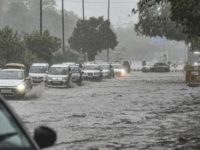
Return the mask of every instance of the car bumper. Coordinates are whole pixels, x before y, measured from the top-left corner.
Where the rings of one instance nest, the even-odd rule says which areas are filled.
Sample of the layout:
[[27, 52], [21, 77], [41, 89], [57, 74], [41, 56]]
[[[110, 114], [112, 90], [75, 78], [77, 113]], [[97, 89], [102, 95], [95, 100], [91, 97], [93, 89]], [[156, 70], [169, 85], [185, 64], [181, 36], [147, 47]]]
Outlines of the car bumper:
[[1, 87], [0, 90], [0, 94], [6, 97], [10, 97], [21, 96], [25, 95], [26, 91], [27, 90], [25, 90], [21, 92], [18, 91], [16, 87], [9, 88], [7, 87]]
[[55, 80], [51, 80], [47, 81], [47, 83], [48, 87], [67, 87], [69, 84], [67, 80], [53, 81]]

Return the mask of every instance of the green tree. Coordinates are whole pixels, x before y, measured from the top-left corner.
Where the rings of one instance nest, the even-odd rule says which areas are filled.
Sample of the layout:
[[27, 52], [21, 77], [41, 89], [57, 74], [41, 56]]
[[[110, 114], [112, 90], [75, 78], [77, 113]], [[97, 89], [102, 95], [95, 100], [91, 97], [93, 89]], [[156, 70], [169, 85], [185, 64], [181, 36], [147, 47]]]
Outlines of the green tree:
[[[169, 17], [171, 21], [175, 22], [177, 27], [182, 29], [183, 33], [187, 34], [189, 37], [190, 38], [199, 37], [200, 33], [200, 26], [199, 28], [200, 20], [200, 15], [199, 11], [200, 7], [200, 1], [196, 0], [140, 0], [138, 3], [138, 7], [137, 11], [139, 12], [139, 15], [141, 15], [148, 10], [156, 6], [160, 6], [156, 10], [157, 12], [162, 8], [169, 4], [170, 4], [170, 15]], [[133, 12], [137, 12], [134, 10], [133, 8]]]
[[59, 38], [52, 36], [51, 37], [48, 30], [44, 31], [42, 35], [37, 31], [35, 31], [30, 34], [25, 34], [24, 39], [25, 44], [26, 48], [30, 50], [32, 53], [33, 54], [37, 56], [37, 59], [45, 61], [50, 63], [51, 60], [54, 55], [54, 53], [60, 49], [61, 45], [61, 40]]
[[[140, 34], [151, 37], [155, 37], [157, 36], [164, 37], [170, 40], [174, 40], [178, 41], [182, 40], [186, 41], [187, 40], [187, 36], [183, 33], [182, 28], [179, 26], [178, 28], [175, 22], [171, 20], [171, 14], [170, 9], [171, 11], [171, 6], [169, 2], [164, 2], [162, 3], [155, 3], [154, 5], [150, 5], [149, 7], [145, 7], [145, 9], [139, 9], [139, 20], [137, 24], [135, 25], [135, 29], [138, 34]], [[140, 3], [139, 7], [141, 5]]]
[[137, 10], [133, 9], [133, 13], [139, 12], [139, 21], [135, 28], [138, 33], [149, 36], [153, 36], [157, 35], [163, 37], [161, 36], [165, 36], [166, 38], [179, 41], [179, 40], [183, 40], [187, 43], [191, 43], [191, 50], [198, 49], [200, 48], [200, 16], [199, 12], [200, 6], [200, 1], [194, 0], [141, 0], [138, 3], [138, 8]]
[[18, 62], [23, 63], [24, 60], [25, 50], [23, 43], [23, 42], [19, 37], [17, 33], [18, 32], [15, 32], [10, 28], [7, 26], [6, 27], [0, 30], [0, 55], [1, 65], [2, 67], [5, 63], [12, 62]]
[[106, 21], [102, 18], [104, 17], [95, 18], [93, 17], [89, 19], [84, 21], [80, 20], [77, 23], [76, 27], [73, 32], [72, 36], [70, 37], [68, 41], [70, 45], [71, 48], [79, 52], [87, 53], [88, 55], [88, 60], [91, 61], [95, 60], [95, 56], [100, 52], [105, 49], [109, 48], [114, 49], [118, 43], [117, 40], [116, 34], [114, 33], [110, 27], [110, 25], [109, 21]]

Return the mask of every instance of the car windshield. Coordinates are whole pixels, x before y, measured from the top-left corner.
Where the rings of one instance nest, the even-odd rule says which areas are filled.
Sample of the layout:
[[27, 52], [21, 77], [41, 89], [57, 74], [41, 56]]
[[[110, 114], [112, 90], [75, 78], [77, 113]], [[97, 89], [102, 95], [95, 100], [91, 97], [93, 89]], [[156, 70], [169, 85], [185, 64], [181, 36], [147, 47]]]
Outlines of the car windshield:
[[83, 70], [99, 70], [99, 66], [97, 65], [84, 65], [83, 68]]
[[78, 66], [70, 66], [72, 74], [73, 73], [78, 73], [80, 69], [79, 68]]
[[19, 71], [5, 70], [0, 70], [0, 79], [3, 80], [3, 79], [8, 80], [22, 80], [24, 78], [23, 71]]
[[102, 69], [107, 69], [105, 70], [110, 69], [110, 66], [108, 65], [100, 65], [101, 70]]
[[123, 69], [123, 66], [121, 65], [116, 64], [118, 65], [112, 65], [114, 69]]
[[21, 150], [19, 149], [28, 150], [35, 150], [29, 142], [29, 141], [26, 136], [22, 131], [15, 119], [13, 117], [0, 101], [0, 149], [3, 150]]
[[46, 73], [48, 71], [48, 67], [46, 66], [31, 66], [29, 72], [32, 73]]
[[49, 70], [49, 74], [54, 75], [67, 75], [69, 71], [67, 67], [51, 67]]

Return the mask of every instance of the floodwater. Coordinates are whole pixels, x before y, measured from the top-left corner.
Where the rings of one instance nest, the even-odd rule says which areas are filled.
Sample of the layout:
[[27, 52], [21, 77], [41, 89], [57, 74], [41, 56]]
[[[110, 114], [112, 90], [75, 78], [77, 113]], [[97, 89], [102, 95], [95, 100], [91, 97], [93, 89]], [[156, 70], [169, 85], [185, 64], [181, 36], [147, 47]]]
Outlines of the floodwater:
[[57, 131], [58, 139], [54, 147], [48, 149], [55, 150], [123, 150], [127, 149], [134, 150], [200, 150], [200, 87], [191, 88], [186, 86], [184, 82], [184, 75], [182, 72], [160, 73], [152, 73], [132, 72], [128, 77], [113, 79], [105, 79], [100, 82], [91, 82], [85, 81], [83, 86], [75, 86], [65, 89], [45, 88], [41, 86], [34, 87], [32, 93], [28, 96], [26, 100], [16, 101], [9, 101], [31, 131], [36, 127], [40, 125], [46, 125], [52, 127]]

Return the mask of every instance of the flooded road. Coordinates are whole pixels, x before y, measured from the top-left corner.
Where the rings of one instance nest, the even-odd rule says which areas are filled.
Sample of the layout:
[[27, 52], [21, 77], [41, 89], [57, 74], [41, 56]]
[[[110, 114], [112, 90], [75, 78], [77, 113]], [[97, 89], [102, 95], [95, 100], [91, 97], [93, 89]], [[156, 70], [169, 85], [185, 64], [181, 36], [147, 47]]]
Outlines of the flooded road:
[[101, 82], [84, 82], [84, 85], [80, 87], [73, 85], [73, 88], [63, 89], [45, 88], [42, 86], [34, 87], [32, 94], [28, 96], [27, 100], [19, 101], [9, 101], [31, 131], [36, 127], [40, 125], [47, 125], [54, 128], [57, 132], [58, 138], [56, 145], [49, 149], [62, 150], [115, 150], [125, 149], [136, 150], [195, 150], [200, 149], [200, 87], [190, 88], [185, 85], [183, 73], [150, 73], [132, 72], [128, 77], [117, 79], [106, 79]]

